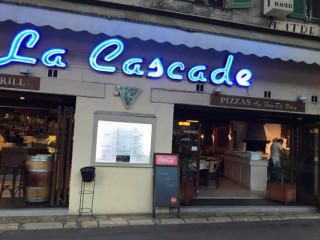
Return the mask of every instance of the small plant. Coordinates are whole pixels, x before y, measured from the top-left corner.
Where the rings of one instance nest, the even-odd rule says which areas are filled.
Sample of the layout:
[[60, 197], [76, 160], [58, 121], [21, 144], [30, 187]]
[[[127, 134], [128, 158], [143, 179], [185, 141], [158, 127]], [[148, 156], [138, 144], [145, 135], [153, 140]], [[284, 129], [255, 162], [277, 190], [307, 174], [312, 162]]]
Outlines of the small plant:
[[268, 198], [274, 200], [286, 203], [296, 201], [296, 178], [297, 172], [299, 168], [305, 159], [306, 158], [299, 159], [294, 162], [288, 150], [283, 150], [280, 154], [280, 158], [279, 162], [276, 162], [274, 166], [275, 174], [277, 178], [277, 182], [274, 183], [270, 182], [268, 186], [268, 192], [267, 194]]
[[280, 161], [276, 162], [275, 165], [275, 171], [278, 181], [280, 181], [281, 185], [294, 182], [294, 175], [293, 162], [290, 156], [290, 155], [289, 151], [285, 150], [284, 150], [280, 152]]
[[296, 179], [296, 175], [299, 168], [303, 163], [306, 158], [306, 156], [301, 159], [301, 161], [293, 161], [288, 150], [283, 149], [280, 153], [280, 161], [275, 163], [275, 171], [277, 178], [281, 185], [286, 184], [291, 184], [295, 183]]
[[183, 145], [181, 150], [182, 150], [179, 155], [179, 164], [181, 176], [181, 182], [190, 182], [195, 180], [196, 176], [196, 168], [195, 161], [193, 157], [193, 154], [189, 147], [187, 145]]

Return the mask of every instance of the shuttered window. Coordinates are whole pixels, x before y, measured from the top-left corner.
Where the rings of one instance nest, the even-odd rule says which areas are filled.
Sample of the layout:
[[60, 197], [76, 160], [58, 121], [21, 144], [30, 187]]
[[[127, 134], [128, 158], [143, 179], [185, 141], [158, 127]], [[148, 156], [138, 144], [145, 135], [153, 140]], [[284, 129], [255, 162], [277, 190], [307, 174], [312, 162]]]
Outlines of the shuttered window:
[[303, 20], [306, 18], [306, 0], [294, 0], [294, 10], [289, 16], [292, 18], [304, 19]]
[[208, 3], [210, 5], [216, 7], [223, 7], [223, 0], [209, 0]]
[[253, 1], [251, 0], [232, 0], [231, 4], [231, 8], [248, 8], [252, 7], [253, 3]]
[[315, 22], [316, 19], [318, 24], [319, 23], [320, 17], [320, 4], [319, 0], [312, 0], [311, 3], [311, 21]]

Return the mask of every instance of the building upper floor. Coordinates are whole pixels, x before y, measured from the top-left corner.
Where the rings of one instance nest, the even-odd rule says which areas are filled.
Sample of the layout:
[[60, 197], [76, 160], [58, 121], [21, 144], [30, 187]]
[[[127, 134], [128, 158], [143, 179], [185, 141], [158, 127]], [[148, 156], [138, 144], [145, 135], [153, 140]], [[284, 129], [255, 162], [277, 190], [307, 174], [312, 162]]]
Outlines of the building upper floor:
[[257, 26], [263, 28], [267, 28], [299, 34], [315, 36], [320, 36], [320, 6], [319, 1], [313, 0], [109, 0], [87, 1], [77, 1], [71, 0], [71, 2], [80, 2], [98, 6], [110, 6], [110, 4], [119, 4], [131, 7], [137, 7], [151, 10], [159, 10], [163, 14], [169, 14], [178, 18], [182, 15], [186, 18], [193, 19], [200, 22], [199, 18], [204, 18], [200, 20], [210, 22], [211, 19], [251, 26]]
[[[248, 28], [256, 27], [261, 28], [261, 31], [272, 29], [281, 34], [289, 33], [296, 37], [320, 37], [320, 3], [316, 0], [45, 0], [41, 1], [33, 0], [1, 0], [0, 2], [33, 6], [38, 7], [57, 9], [64, 11], [69, 11], [96, 16], [129, 20], [160, 25], [168, 25], [180, 28], [188, 28], [192, 31], [200, 30], [207, 31], [198, 23], [208, 24], [229, 25], [238, 28]], [[199, 25], [181, 24], [173, 19], [192, 21]]]

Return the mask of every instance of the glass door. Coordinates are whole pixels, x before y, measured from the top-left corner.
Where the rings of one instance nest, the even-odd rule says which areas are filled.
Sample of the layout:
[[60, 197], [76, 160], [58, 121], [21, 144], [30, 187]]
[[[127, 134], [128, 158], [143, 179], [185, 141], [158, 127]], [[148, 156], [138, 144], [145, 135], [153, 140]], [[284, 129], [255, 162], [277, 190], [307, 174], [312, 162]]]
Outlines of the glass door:
[[172, 149], [172, 153], [176, 153], [179, 154], [180, 183], [180, 193], [181, 203], [186, 205], [192, 200], [196, 193], [199, 186], [199, 153], [201, 145], [200, 134], [200, 124], [195, 120], [179, 120], [175, 119], [173, 128]]
[[297, 151], [293, 153], [295, 157], [294, 158], [296, 170], [295, 175], [296, 179], [297, 191], [297, 200], [313, 205], [318, 205], [319, 189], [319, 176], [318, 172], [319, 168], [318, 162], [319, 154], [319, 125], [298, 125], [296, 129], [296, 147], [293, 149]]

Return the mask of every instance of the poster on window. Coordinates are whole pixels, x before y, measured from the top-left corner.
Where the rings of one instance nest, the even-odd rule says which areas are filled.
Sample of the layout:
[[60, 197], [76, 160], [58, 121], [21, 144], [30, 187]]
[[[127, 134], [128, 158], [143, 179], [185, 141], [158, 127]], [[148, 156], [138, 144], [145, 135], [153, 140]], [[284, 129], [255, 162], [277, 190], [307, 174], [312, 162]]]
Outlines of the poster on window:
[[97, 126], [97, 132], [95, 162], [100, 163], [123, 163], [146, 164], [150, 163], [151, 156], [152, 124], [142, 123], [117, 122], [113, 121], [105, 121], [99, 120]]

